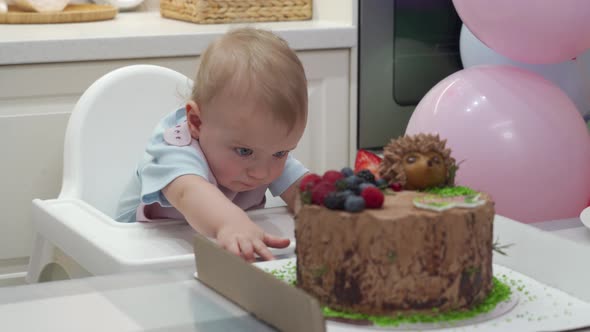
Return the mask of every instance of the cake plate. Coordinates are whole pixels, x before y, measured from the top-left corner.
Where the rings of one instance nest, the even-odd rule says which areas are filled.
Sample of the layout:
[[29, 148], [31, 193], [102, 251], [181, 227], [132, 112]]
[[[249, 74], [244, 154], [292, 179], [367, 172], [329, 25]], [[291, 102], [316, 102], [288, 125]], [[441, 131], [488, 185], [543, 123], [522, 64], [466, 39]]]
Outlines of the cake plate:
[[[590, 304], [580, 300], [558, 289], [543, 284], [529, 277], [503, 266], [494, 264], [493, 268], [495, 277], [510, 287], [511, 291], [510, 299], [499, 303], [492, 311], [462, 320], [448, 321], [432, 323], [422, 323], [402, 324], [395, 326], [387, 326], [367, 325], [374, 323], [366, 321], [344, 322], [327, 319], [327, 331], [331, 332], [390, 330], [419, 330], [456, 331], [504, 331], [508, 330], [521, 331], [554, 331], [572, 329], [590, 325]], [[290, 283], [295, 277], [292, 272], [296, 262], [295, 258], [255, 263], [254, 265], [274, 275], [280, 275], [280, 279]]]

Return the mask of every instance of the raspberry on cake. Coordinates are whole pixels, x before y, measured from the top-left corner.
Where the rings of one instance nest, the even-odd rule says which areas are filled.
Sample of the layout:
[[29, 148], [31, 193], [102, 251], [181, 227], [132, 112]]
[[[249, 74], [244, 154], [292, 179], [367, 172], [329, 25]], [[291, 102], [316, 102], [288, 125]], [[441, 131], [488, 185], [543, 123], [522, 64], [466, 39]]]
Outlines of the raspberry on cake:
[[[314, 296], [323, 304], [337, 310], [373, 315], [397, 315], [401, 313], [429, 313], [469, 308], [481, 302], [492, 289], [492, 260], [494, 204], [489, 196], [464, 187], [454, 187], [454, 177], [457, 166], [444, 142], [435, 135], [403, 136], [385, 147], [384, 158], [377, 167], [379, 174], [372, 173], [370, 169], [342, 170], [342, 178], [334, 182], [332, 191], [324, 196], [323, 205], [304, 199], [314, 192], [314, 187], [306, 188], [302, 193], [300, 203], [296, 210], [295, 227], [297, 266], [297, 286]], [[324, 188], [323, 180], [313, 185]], [[362, 152], [363, 160], [368, 160], [366, 153]]]
[[311, 188], [321, 181], [322, 179], [319, 175], [315, 174], [307, 174], [301, 181], [299, 185], [302, 192], [307, 190]]
[[369, 186], [368, 187], [363, 190], [362, 189], [361, 195], [365, 202], [366, 202], [366, 206], [369, 208], [379, 208], [383, 205], [384, 199], [384, 194], [377, 187]]

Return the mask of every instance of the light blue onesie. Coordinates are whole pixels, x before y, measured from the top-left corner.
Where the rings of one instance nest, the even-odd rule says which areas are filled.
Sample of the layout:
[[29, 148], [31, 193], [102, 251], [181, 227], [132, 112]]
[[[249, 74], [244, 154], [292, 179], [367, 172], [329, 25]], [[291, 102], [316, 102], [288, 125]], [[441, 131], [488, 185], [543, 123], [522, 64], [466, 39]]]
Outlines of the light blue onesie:
[[289, 155], [282, 175], [268, 186], [259, 187], [249, 191], [236, 193], [218, 185], [216, 180], [210, 169], [197, 140], [191, 138], [186, 121], [186, 111], [184, 107], [169, 114], [158, 123], [147, 146], [143, 159], [139, 164], [136, 173], [124, 192], [117, 208], [116, 219], [121, 222], [150, 221], [157, 219], [185, 219], [166, 199], [161, 190], [173, 180], [182, 175], [192, 174], [200, 176], [217, 186], [231, 201], [245, 210], [263, 207], [265, 202], [265, 193], [268, 188], [275, 197], [281, 195], [287, 188], [308, 171], [299, 161]]

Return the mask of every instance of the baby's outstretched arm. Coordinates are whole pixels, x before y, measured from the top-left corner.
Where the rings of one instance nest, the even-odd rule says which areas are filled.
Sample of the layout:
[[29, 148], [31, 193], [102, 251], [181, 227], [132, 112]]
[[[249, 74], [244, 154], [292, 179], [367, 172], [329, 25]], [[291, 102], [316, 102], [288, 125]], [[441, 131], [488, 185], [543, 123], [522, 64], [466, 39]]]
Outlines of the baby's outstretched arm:
[[251, 221], [247, 214], [239, 207], [226, 198], [218, 188], [201, 177], [194, 175], [184, 175], [175, 179], [162, 190], [165, 197], [173, 206], [183, 214], [187, 221], [195, 230], [204, 235], [216, 238], [217, 242], [224, 248], [249, 261], [254, 261], [256, 253], [264, 259], [269, 260], [274, 258], [267, 246], [278, 248], [288, 247], [290, 239], [277, 237], [264, 232], [261, 228]]

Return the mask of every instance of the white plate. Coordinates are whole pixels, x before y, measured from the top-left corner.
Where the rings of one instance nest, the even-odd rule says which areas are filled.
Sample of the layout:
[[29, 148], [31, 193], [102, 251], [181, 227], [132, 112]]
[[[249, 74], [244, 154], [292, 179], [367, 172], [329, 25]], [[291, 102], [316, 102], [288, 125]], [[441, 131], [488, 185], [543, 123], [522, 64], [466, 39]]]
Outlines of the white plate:
[[[398, 326], [392, 326], [382, 327], [375, 325], [360, 325], [363, 329], [378, 330], [395, 330], [399, 331], [416, 330], [427, 330], [474, 325], [493, 319], [495, 319], [511, 311], [517, 304], [519, 300], [518, 292], [514, 289], [511, 297], [506, 301], [499, 303], [498, 304], [495, 309], [487, 313], [481, 314], [475, 317], [452, 322], [423, 323], [405, 324], [401, 324]], [[256, 266], [268, 272], [275, 269], [278, 269], [288, 264], [292, 266], [296, 265], [296, 258], [254, 263]], [[358, 323], [348, 323], [337, 320], [328, 319], [328, 325], [346, 327], [355, 326], [359, 326]]]
[[[269, 271], [275, 268], [279, 268], [283, 266], [286, 262], [291, 261], [295, 263], [295, 257], [287, 258], [283, 258], [286, 256], [293, 256], [295, 247], [295, 241], [291, 239], [291, 242], [289, 246], [285, 248], [280, 249], [274, 248], [269, 248], [270, 252], [278, 259], [271, 261], [264, 261], [253, 263], [256, 266], [266, 271]], [[198, 273], [194, 271], [193, 277], [198, 280]]]
[[[590, 326], [590, 304], [582, 301], [562, 291], [541, 283], [529, 277], [503, 266], [494, 264], [494, 275], [501, 280], [509, 285], [513, 294], [510, 300], [502, 303], [494, 310], [487, 314], [463, 321], [458, 321], [455, 326], [427, 324], [398, 326], [390, 329], [406, 330], [410, 328], [426, 330], [435, 328], [441, 331], [463, 331], [472, 330], [481, 332], [514, 331], [524, 332], [533, 331], [559, 331]], [[327, 332], [347, 332], [384, 330], [385, 328], [370, 326], [359, 326], [328, 320], [327, 325]], [[295, 258], [255, 263], [257, 267], [267, 271], [280, 268], [287, 264], [295, 264]]]
[[590, 229], [590, 207], [586, 207], [581, 213], [580, 215], [580, 219], [585, 226]]

